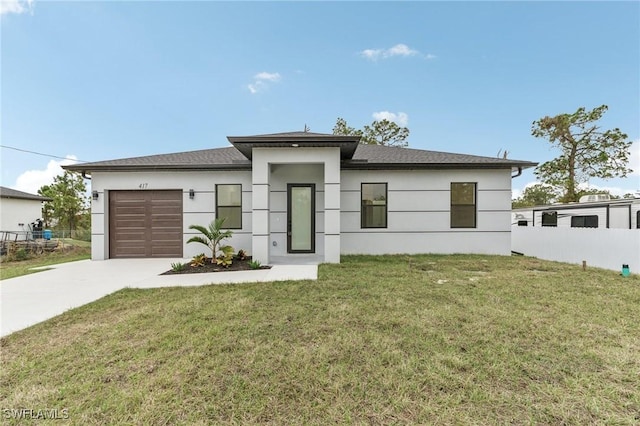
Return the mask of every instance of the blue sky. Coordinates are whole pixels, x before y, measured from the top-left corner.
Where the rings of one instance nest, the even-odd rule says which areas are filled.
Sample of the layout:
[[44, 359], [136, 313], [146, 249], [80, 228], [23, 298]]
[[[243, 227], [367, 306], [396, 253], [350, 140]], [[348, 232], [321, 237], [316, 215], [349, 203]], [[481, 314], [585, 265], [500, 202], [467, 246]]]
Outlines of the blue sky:
[[[610, 108], [600, 123], [605, 128], [619, 127], [634, 142], [631, 165], [635, 172], [626, 179], [591, 180], [589, 184], [622, 193], [640, 191], [640, 2], [109, 2], [2, 1], [1, 28], [1, 145], [86, 161], [93, 161], [228, 146], [226, 136], [302, 130], [305, 124], [313, 131], [330, 133], [338, 116], [358, 129], [378, 117], [389, 117], [410, 128], [409, 146], [413, 148], [491, 156], [507, 149], [510, 158], [543, 162], [558, 155], [545, 140], [531, 137], [531, 122], [542, 117], [607, 104]], [[33, 192], [59, 172], [61, 160], [2, 148], [2, 185]], [[535, 179], [531, 169], [513, 182], [516, 194]]]

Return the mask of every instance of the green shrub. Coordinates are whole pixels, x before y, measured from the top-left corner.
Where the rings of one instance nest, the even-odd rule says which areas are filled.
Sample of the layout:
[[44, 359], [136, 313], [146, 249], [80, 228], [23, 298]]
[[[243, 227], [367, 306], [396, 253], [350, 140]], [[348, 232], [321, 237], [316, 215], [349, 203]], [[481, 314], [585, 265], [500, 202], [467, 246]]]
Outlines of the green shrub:
[[181, 263], [171, 263], [171, 268], [173, 272], [180, 272], [184, 270], [186, 266], [185, 264]]
[[206, 258], [205, 254], [198, 254], [192, 258], [191, 265], [193, 267], [204, 267], [204, 263], [206, 262]]
[[257, 260], [251, 260], [249, 263], [250, 268], [253, 269], [260, 269], [261, 267], [261, 263]]

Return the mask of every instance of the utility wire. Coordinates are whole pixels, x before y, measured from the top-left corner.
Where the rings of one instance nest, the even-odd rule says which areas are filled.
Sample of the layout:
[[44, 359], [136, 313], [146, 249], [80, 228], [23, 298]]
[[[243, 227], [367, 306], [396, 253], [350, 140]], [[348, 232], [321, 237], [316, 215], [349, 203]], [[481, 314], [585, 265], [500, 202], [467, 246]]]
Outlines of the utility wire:
[[88, 161], [76, 159], [72, 159], [67, 157], [64, 157], [37, 152], [18, 148], [4, 145], [0, 145], [1, 148], [11, 149], [17, 151], [33, 154], [52, 158], [67, 160], [71, 160], [76, 161], [82, 163], [86, 163], [90, 161]]

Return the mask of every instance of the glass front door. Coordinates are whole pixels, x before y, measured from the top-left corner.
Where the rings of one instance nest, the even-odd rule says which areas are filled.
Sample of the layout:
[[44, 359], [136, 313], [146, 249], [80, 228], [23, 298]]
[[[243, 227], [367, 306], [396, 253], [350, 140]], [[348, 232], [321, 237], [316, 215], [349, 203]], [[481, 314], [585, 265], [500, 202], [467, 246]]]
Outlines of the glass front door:
[[315, 253], [315, 184], [288, 184], [287, 220], [288, 226], [287, 230], [288, 250], [289, 253]]

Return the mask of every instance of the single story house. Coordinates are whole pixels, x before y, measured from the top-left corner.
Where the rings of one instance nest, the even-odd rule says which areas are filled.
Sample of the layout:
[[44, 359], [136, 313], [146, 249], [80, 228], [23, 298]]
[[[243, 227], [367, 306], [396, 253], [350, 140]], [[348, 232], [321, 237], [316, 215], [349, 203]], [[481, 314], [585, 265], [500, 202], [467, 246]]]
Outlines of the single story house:
[[[0, 189], [0, 231], [18, 234], [18, 239], [25, 239], [29, 230], [29, 225], [42, 217], [42, 204], [46, 201], [51, 201], [50, 198], [13, 189], [1, 186]], [[9, 238], [14, 239], [16, 235], [13, 235]]]
[[202, 245], [185, 243], [196, 232], [188, 228], [193, 224], [208, 225], [215, 217], [226, 217], [225, 226], [234, 232], [230, 244], [237, 250], [242, 248], [263, 264], [300, 257], [338, 264], [341, 254], [439, 253], [479, 253], [509, 255], [511, 248], [511, 179], [536, 163], [515, 160], [384, 146], [360, 144], [359, 137], [305, 132], [290, 132], [264, 135], [228, 137], [231, 147], [68, 165], [63, 168], [92, 177], [92, 256], [95, 260], [125, 257], [190, 257], [204, 251]]

